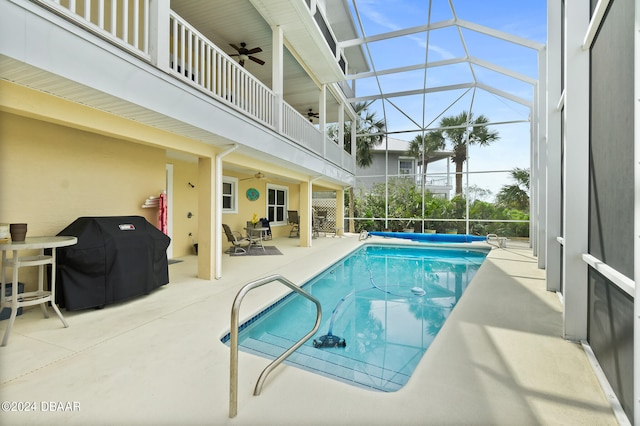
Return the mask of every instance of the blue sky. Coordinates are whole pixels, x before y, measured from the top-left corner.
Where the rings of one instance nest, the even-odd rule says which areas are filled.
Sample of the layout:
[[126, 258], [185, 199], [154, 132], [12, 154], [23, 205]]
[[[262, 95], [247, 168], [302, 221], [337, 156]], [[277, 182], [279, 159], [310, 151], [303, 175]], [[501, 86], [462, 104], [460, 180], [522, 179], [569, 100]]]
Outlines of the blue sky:
[[[427, 62], [442, 61], [465, 56], [463, 37], [469, 55], [536, 80], [538, 73], [538, 53], [534, 50], [466, 29], [459, 30], [454, 26], [426, 32], [422, 32], [368, 44], [366, 53], [371, 55], [372, 65], [377, 71]], [[439, 119], [472, 108], [475, 115], [483, 114], [493, 122], [527, 120], [530, 113], [529, 108], [486, 91], [460, 89], [441, 92], [391, 98], [392, 103], [375, 101], [370, 108], [385, 117], [389, 131], [403, 132], [391, 136], [399, 139], [410, 140], [417, 134], [407, 132], [418, 129], [412, 120], [424, 127], [437, 127]], [[464, 0], [451, 0], [457, 18], [540, 43], [546, 44], [546, 0], [507, 1], [499, 0], [480, 1]], [[364, 31], [367, 36], [454, 19], [449, 0], [355, 0]], [[529, 123], [494, 126], [501, 138], [488, 147], [470, 147], [469, 171], [506, 170], [530, 167]], [[428, 88], [473, 82], [473, 75], [467, 63], [430, 68], [415, 71], [357, 80], [357, 96], [362, 96], [412, 90], [424, 87], [425, 81]], [[474, 71], [477, 81], [528, 101], [533, 101], [533, 85], [476, 65]], [[496, 193], [503, 185], [512, 183], [507, 173], [491, 174], [483, 173], [471, 175], [469, 183]], [[447, 166], [443, 162], [429, 165], [429, 172], [445, 172]]]

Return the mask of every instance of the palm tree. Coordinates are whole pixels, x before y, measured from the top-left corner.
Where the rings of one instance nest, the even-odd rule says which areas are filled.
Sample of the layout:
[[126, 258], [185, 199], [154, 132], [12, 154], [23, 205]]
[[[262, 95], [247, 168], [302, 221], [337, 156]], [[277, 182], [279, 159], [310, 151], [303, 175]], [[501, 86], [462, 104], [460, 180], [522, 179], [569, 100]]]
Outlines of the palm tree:
[[409, 148], [407, 152], [407, 155], [417, 159], [422, 167], [422, 182], [426, 182], [427, 166], [433, 153], [444, 149], [446, 145], [444, 137], [441, 131], [432, 131], [425, 134], [418, 135], [413, 139], [410, 142]]
[[[472, 145], [476, 144], [482, 146], [487, 146], [492, 142], [499, 139], [498, 132], [490, 131], [485, 124], [489, 122], [487, 117], [481, 115], [474, 119], [473, 114], [464, 111], [455, 116], [443, 117], [439, 124], [445, 136], [452, 142], [454, 155], [450, 159], [456, 166], [456, 195], [462, 195], [462, 177], [463, 165], [467, 158], [467, 144]], [[472, 130], [468, 132], [468, 126], [472, 126]]]
[[[359, 167], [364, 168], [370, 166], [372, 162], [372, 149], [382, 143], [383, 139], [383, 133], [386, 129], [386, 124], [384, 119], [380, 119], [376, 116], [376, 112], [368, 109], [372, 102], [359, 102], [353, 105], [353, 109], [357, 116], [355, 123], [357, 139], [356, 140], [356, 160]], [[351, 149], [351, 126], [349, 122], [345, 127], [344, 140], [345, 151], [346, 149], [349, 153]]]
[[[364, 168], [369, 167], [372, 163], [372, 149], [382, 143], [386, 124], [384, 119], [380, 119], [376, 116], [376, 112], [368, 109], [372, 102], [363, 102], [354, 103], [353, 108], [357, 116], [355, 121], [356, 143], [356, 162], [359, 167]], [[349, 210], [351, 218], [349, 224], [349, 228], [350, 232], [355, 232], [355, 226], [353, 218], [354, 208], [354, 190], [352, 186], [349, 190]], [[345, 123], [344, 134], [344, 150], [351, 153], [351, 135], [352, 123]], [[328, 128], [328, 137], [338, 144], [338, 127], [334, 125]]]
[[496, 203], [501, 206], [527, 212], [529, 209], [529, 196], [530, 174], [529, 169], [514, 168], [511, 172], [511, 178], [516, 182], [511, 185], [504, 185], [496, 196]]

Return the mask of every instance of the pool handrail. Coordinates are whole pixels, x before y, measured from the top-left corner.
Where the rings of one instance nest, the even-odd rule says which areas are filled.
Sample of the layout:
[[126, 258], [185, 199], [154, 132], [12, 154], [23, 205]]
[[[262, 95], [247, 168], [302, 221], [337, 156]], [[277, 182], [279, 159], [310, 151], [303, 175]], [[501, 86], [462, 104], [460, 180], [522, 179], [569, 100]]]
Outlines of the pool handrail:
[[277, 281], [281, 283], [315, 303], [317, 310], [316, 320], [313, 329], [268, 365], [262, 372], [259, 377], [254, 390], [254, 396], [260, 395], [265, 380], [269, 373], [317, 332], [320, 326], [322, 315], [321, 303], [314, 297], [292, 282], [279, 274], [274, 274], [245, 284], [239, 291], [236, 296], [233, 303], [231, 313], [230, 340], [230, 383], [229, 406], [229, 418], [234, 418], [237, 414], [238, 366], [238, 344], [239, 324], [238, 315], [241, 303], [245, 295], [253, 289], [272, 282]]

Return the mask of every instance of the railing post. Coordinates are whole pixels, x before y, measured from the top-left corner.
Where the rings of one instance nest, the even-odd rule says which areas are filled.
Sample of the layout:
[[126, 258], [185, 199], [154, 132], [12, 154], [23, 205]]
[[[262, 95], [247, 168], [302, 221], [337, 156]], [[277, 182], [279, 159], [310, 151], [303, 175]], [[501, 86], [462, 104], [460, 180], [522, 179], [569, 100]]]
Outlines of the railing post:
[[149, 5], [149, 53], [152, 63], [160, 69], [165, 70], [169, 68], [170, 60], [169, 62], [170, 42], [169, 34], [170, 26], [170, 0], [150, 0]]

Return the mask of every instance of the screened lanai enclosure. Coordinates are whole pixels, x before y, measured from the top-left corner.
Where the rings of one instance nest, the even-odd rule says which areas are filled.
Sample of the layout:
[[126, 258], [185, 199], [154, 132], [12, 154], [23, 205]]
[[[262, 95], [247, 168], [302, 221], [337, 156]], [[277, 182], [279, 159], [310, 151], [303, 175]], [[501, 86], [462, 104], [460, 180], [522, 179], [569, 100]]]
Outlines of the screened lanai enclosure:
[[[355, 93], [350, 100], [359, 117], [353, 130], [347, 123], [344, 133], [346, 139], [352, 130], [358, 135], [356, 184], [345, 192], [345, 229], [355, 232], [377, 230], [437, 233], [497, 234], [505, 236], [526, 238], [530, 237], [531, 178], [535, 173], [536, 153], [531, 142], [538, 136], [531, 120], [537, 115], [540, 72], [546, 36], [545, 2], [539, 0], [510, 6], [501, 13], [477, 13], [479, 8], [468, 3], [443, 0], [416, 3], [397, 11], [394, 2], [379, 2], [375, 6], [358, 0], [350, 2], [359, 38], [341, 41], [338, 46], [348, 49], [362, 49], [369, 67], [360, 70], [350, 66], [347, 78]], [[335, 128], [327, 133], [337, 139]]]

